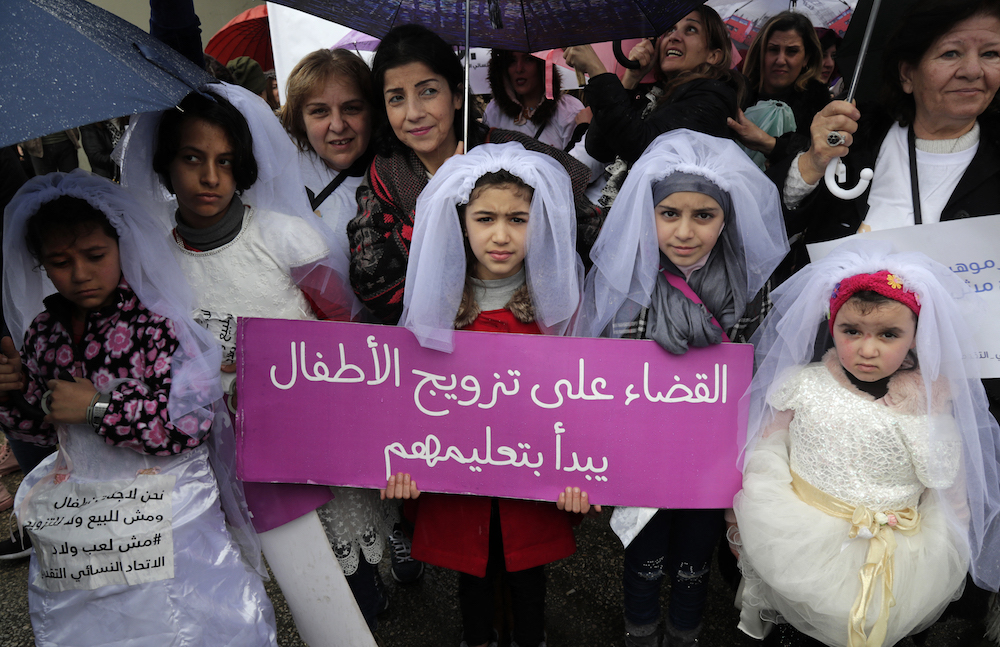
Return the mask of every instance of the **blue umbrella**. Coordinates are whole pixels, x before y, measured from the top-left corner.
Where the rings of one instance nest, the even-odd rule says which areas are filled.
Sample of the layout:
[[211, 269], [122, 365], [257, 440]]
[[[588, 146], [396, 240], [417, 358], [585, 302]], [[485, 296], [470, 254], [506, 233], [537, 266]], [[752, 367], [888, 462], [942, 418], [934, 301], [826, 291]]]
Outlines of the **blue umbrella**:
[[129, 114], [160, 110], [176, 105], [191, 90], [213, 79], [208, 74], [141, 29], [84, 0], [5, 0], [3, 4], [5, 16], [0, 23], [0, 41], [5, 43], [0, 86], [0, 107], [3, 117], [0, 127], [0, 147], [73, 127]]
[[[470, 46], [499, 48], [527, 52], [581, 44], [659, 35], [704, 1], [690, 0], [470, 0]], [[428, 27], [452, 44], [466, 43], [465, 0], [276, 0], [280, 4], [327, 19], [381, 39], [394, 26], [415, 23]]]

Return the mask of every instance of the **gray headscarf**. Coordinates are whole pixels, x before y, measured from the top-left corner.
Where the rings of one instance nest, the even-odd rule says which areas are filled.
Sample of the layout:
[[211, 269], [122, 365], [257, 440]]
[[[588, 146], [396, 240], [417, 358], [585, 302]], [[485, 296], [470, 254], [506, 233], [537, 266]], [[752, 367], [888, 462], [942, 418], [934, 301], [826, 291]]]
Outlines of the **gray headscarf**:
[[[704, 266], [692, 272], [687, 281], [692, 290], [701, 298], [703, 306], [694, 302], [669, 283], [662, 273], [658, 273], [649, 308], [647, 327], [648, 336], [671, 353], [684, 354], [690, 346], [702, 347], [723, 342], [722, 329], [728, 331], [734, 327], [746, 308], [746, 296], [742, 286], [746, 285], [747, 280], [741, 259], [740, 239], [730, 195], [704, 176], [683, 172], [676, 172], [653, 184], [652, 189], [654, 205], [676, 192], [692, 192], [704, 194], [718, 202], [724, 213], [723, 229]], [[684, 274], [660, 251], [661, 268], [684, 279]], [[721, 329], [710, 321], [713, 314], [721, 325]]]

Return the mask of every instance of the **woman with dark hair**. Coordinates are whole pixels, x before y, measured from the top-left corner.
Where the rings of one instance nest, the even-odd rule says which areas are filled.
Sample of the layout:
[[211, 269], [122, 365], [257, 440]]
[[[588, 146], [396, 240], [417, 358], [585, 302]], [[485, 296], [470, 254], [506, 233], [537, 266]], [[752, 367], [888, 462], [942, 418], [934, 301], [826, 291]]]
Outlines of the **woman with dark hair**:
[[[631, 51], [630, 58], [641, 63], [640, 69], [627, 71], [623, 79], [609, 73], [590, 45], [566, 48], [565, 59], [579, 72], [589, 75], [587, 91], [593, 116], [586, 138], [587, 153], [606, 164], [619, 157], [628, 164], [634, 163], [656, 137], [670, 130], [685, 128], [724, 138], [731, 137], [726, 120], [737, 115], [743, 88], [741, 80], [732, 72], [731, 43], [726, 26], [713, 8], [704, 5], [691, 12], [653, 41], [644, 40]], [[639, 82], [652, 69], [659, 83], [648, 93], [640, 95], [636, 92]]]
[[822, 28], [816, 29], [822, 52], [822, 62], [819, 80], [829, 88], [832, 97], [837, 98], [846, 93], [845, 85], [836, 61], [836, 55], [842, 39], [834, 30]]
[[585, 107], [577, 98], [561, 92], [561, 77], [552, 64], [526, 53], [493, 49], [488, 68], [488, 78], [493, 96], [484, 113], [483, 120], [484, 125], [520, 132], [564, 151], [574, 140], [574, 134], [577, 127], [576, 116]]
[[373, 156], [370, 146], [373, 108], [376, 103], [369, 67], [359, 56], [345, 49], [321, 49], [310, 53], [295, 65], [286, 83], [286, 102], [279, 114], [282, 123], [299, 149], [299, 165], [311, 207], [333, 231], [346, 256], [350, 254], [346, 226], [357, 211], [356, 191]]
[[469, 125], [469, 137], [462, 117], [465, 94], [463, 66], [451, 46], [429, 29], [418, 25], [405, 25], [392, 29], [380, 43], [373, 62], [373, 86], [383, 96], [376, 114], [375, 142], [378, 151], [358, 190], [358, 214], [347, 226], [351, 255], [350, 277], [355, 293], [380, 322], [396, 324], [402, 311], [404, 286], [417, 197], [440, 166], [451, 156], [482, 143], [520, 142], [526, 149], [546, 153], [562, 164], [572, 181], [577, 217], [578, 247], [583, 258], [599, 232], [602, 213], [583, 196], [591, 175], [590, 169], [563, 152], [520, 133], [486, 127], [473, 120]]
[[752, 156], [763, 168], [764, 158], [771, 164], [808, 147], [808, 132], [813, 116], [830, 101], [829, 91], [819, 79], [822, 70], [823, 54], [812, 23], [802, 14], [787, 10], [772, 17], [752, 41], [743, 65], [750, 91], [747, 111], [728, 123], [745, 147], [762, 155]]

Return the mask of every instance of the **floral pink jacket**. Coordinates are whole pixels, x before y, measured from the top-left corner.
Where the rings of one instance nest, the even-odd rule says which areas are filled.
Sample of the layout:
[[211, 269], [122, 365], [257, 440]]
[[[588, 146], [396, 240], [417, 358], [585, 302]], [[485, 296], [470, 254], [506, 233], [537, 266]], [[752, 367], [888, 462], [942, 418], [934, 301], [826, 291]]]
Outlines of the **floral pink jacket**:
[[[167, 407], [171, 381], [171, 358], [179, 346], [171, 321], [146, 309], [123, 278], [117, 289], [117, 304], [88, 314], [80, 344], [73, 343], [70, 322], [71, 304], [58, 294], [46, 299], [46, 310], [36, 317], [26, 333], [22, 359], [27, 378], [25, 402], [38, 408], [49, 379], [89, 378], [99, 390], [105, 390], [112, 380], [124, 379], [111, 393], [111, 403], [96, 433], [105, 438], [107, 443], [132, 449], [138, 452], [161, 456], [179, 454], [198, 446], [205, 438], [212, 424], [211, 417], [191, 414], [176, 422], [169, 422]], [[10, 402], [0, 403], [0, 425], [12, 437], [39, 445], [51, 446], [57, 443], [56, 426], [27, 416]]]

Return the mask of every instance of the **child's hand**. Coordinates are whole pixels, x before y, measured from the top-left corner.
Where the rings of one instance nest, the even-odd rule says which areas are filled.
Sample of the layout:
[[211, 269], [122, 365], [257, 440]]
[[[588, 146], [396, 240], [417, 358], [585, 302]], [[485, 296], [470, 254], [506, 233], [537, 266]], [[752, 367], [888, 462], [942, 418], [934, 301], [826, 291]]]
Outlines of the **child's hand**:
[[582, 492], [579, 487], [567, 487], [565, 492], [560, 493], [559, 497], [556, 503], [558, 509], [574, 513], [585, 514], [592, 517], [598, 516], [602, 510], [600, 505], [590, 505], [587, 492]]
[[25, 382], [20, 355], [15, 348], [11, 337], [7, 336], [0, 340], [0, 392], [13, 391], [23, 391], [25, 386]]
[[379, 490], [381, 499], [415, 499], [419, 497], [420, 492], [416, 485], [415, 481], [411, 480], [410, 474], [399, 473], [389, 477], [387, 481], [387, 487]]
[[48, 401], [49, 414], [45, 416], [44, 421], [51, 423], [71, 424], [90, 423], [86, 418], [86, 412], [98, 391], [91, 381], [83, 378], [75, 378], [74, 383], [63, 380], [51, 380], [47, 381], [47, 387], [51, 392]]

